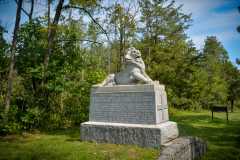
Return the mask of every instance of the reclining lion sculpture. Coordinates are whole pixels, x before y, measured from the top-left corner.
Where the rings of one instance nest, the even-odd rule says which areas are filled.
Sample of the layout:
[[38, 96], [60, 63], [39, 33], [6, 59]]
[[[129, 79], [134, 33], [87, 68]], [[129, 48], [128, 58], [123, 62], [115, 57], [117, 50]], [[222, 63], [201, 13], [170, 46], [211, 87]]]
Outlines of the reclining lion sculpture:
[[124, 58], [124, 62], [126, 65], [126, 69], [125, 71], [114, 74], [112, 74], [108, 75], [104, 81], [102, 83], [95, 85], [91, 86], [94, 87], [110, 86], [119, 85], [133, 85], [140, 84], [143, 82], [147, 83], [145, 84], [160, 83], [157, 81], [153, 81], [145, 72], [145, 65], [141, 57], [141, 53], [133, 47], [127, 49]]

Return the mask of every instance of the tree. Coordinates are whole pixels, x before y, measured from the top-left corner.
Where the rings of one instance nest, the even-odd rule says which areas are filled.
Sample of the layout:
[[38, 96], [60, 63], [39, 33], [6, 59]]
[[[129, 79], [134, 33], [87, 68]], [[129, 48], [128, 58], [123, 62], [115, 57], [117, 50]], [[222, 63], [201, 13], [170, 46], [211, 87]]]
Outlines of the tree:
[[3, 90], [3, 85], [7, 79], [7, 73], [9, 65], [9, 57], [8, 53], [10, 48], [10, 43], [9, 45], [3, 37], [3, 33], [6, 32], [7, 32], [4, 27], [1, 26], [1, 20], [0, 22], [0, 63], [1, 61], [0, 70], [0, 96], [1, 96], [0, 98], [1, 102], [4, 102], [3, 94], [4, 94], [3, 92], [4, 88]]
[[6, 106], [6, 113], [8, 112], [10, 105], [10, 98], [12, 83], [13, 78], [13, 74], [14, 62], [16, 49], [17, 43], [18, 32], [20, 20], [21, 9], [22, 10], [28, 15], [30, 21], [32, 18], [34, 4], [34, 0], [31, 0], [31, 9], [29, 14], [22, 8], [22, 4], [23, 0], [19, 0], [19, 2], [16, 1], [16, 2], [18, 5], [16, 19], [15, 23], [14, 34], [12, 44], [11, 54], [10, 61], [9, 74], [8, 78], [8, 82], [6, 92], [5, 102]]
[[[188, 28], [191, 22], [190, 15], [186, 15], [180, 12], [181, 6], [174, 8], [174, 1], [171, 1], [171, 3], [165, 7], [163, 7], [164, 1], [152, 1], [144, 0], [139, 2], [140, 4], [142, 14], [141, 19], [142, 22], [146, 22], [140, 30], [143, 34], [140, 47], [142, 52], [143, 57], [147, 60], [148, 64], [151, 60], [152, 67], [150, 64], [147, 68], [153, 68], [154, 62], [159, 65], [164, 65], [164, 62], [167, 62], [167, 66], [169, 63], [168, 62], [169, 57], [181, 57], [180, 55], [176, 55], [181, 53], [183, 47], [186, 47], [186, 44], [184, 44], [184, 40], [188, 37], [184, 34], [184, 30]], [[149, 54], [151, 50], [151, 55]], [[176, 50], [172, 49], [175, 48]]]
[[[45, 57], [43, 62], [44, 68], [43, 72], [47, 72], [49, 63], [50, 56], [51, 54], [52, 46], [53, 42], [57, 27], [60, 15], [64, 1], [65, 0], [60, 0], [57, 7], [56, 14], [55, 12], [55, 17], [53, 22], [51, 31], [49, 37], [47, 47], [45, 53]], [[40, 87], [37, 92], [36, 105], [34, 106], [38, 109], [40, 105], [39, 101], [41, 97], [42, 92]], [[45, 77], [43, 77], [40, 84], [41, 84], [41, 88], [43, 86], [45, 79]]]
[[[47, 45], [48, 33], [47, 28], [43, 26], [40, 18], [36, 18], [31, 20], [30, 21], [23, 24], [21, 26], [19, 30], [18, 43], [17, 50], [18, 54], [16, 58], [16, 70], [17, 70], [19, 75], [20, 75], [25, 78], [24, 79], [22, 83], [25, 86], [23, 87], [37, 97], [36, 96], [37, 90], [40, 84], [38, 76], [39, 73], [37, 71], [29, 73], [31, 67], [31, 69], [35, 69], [39, 66], [40, 66], [43, 60], [44, 56], [44, 52]], [[36, 97], [35, 99], [36, 102]]]
[[141, 0], [143, 1], [139, 1], [140, 9], [141, 7], [141, 12], [143, 16], [141, 18], [141, 22], [146, 23], [146, 28], [139, 29], [144, 33], [146, 30], [146, 36], [145, 34], [142, 36], [147, 37], [146, 39], [147, 43], [146, 44], [148, 54], [147, 65], [149, 69], [150, 67], [150, 42], [149, 44], [150, 39], [150, 35], [151, 29], [150, 25], [153, 20], [152, 21], [152, 16], [151, 16], [153, 13], [153, 11], [151, 3], [149, 0]]
[[[64, 0], [60, 0], [57, 7], [54, 20], [51, 28], [52, 28], [50, 33], [47, 47], [45, 53], [45, 57], [43, 62], [44, 68], [43, 72], [46, 73], [48, 69], [49, 62], [51, 54], [52, 47], [54, 39], [55, 34], [57, 29], [57, 27], [61, 12], [63, 8], [78, 8], [83, 10], [89, 14], [91, 18], [92, 18], [89, 12], [86, 11], [86, 9], [80, 7], [70, 6], [72, 7], [68, 6], [63, 7]], [[35, 107], [36, 108], [38, 109], [40, 106], [40, 100], [42, 95], [42, 91], [41, 89], [43, 86], [45, 82], [45, 78], [44, 76], [41, 80], [41, 85], [37, 92], [37, 95]], [[91, 1], [91, 3], [86, 3], [81, 1], [77, 1], [76, 4], [82, 5], [85, 6], [90, 7], [94, 5], [99, 4], [95, 1]], [[94, 22], [98, 24], [95, 20]]]
[[239, 99], [240, 91], [240, 70], [229, 61], [227, 61], [224, 65], [224, 72], [227, 73], [227, 77], [226, 80], [229, 85], [228, 92], [228, 98], [227, 100], [231, 101], [231, 112], [234, 112], [234, 101]]
[[[141, 19], [142, 25], [140, 25], [144, 27], [139, 28], [140, 34], [142, 34], [141, 41], [138, 45], [138, 48], [140, 48], [142, 56], [149, 64], [146, 70], [149, 75], [154, 79], [166, 85], [166, 90], [172, 93], [172, 95], [169, 99], [175, 107], [183, 107], [185, 102], [180, 102], [180, 99], [184, 99], [188, 101], [189, 99], [193, 98], [194, 93], [192, 89], [190, 90], [193, 86], [190, 87], [191, 81], [196, 81], [196, 78], [194, 78], [195, 68], [192, 67], [190, 62], [196, 49], [191, 44], [187, 42], [187, 36], [184, 32], [191, 24], [191, 14], [187, 15], [180, 12], [182, 5], [175, 8], [173, 3], [176, 1], [171, 1], [169, 5], [164, 6], [165, 0], [159, 0], [153, 1], [143, 0], [139, 2], [141, 9], [142, 14]], [[176, 100], [177, 97], [179, 100], [179, 104]]]
[[12, 44], [11, 54], [10, 59], [10, 64], [9, 71], [8, 82], [6, 92], [5, 102], [6, 106], [5, 108], [6, 112], [7, 113], [9, 109], [10, 105], [10, 99], [11, 89], [13, 77], [13, 72], [15, 56], [16, 49], [17, 43], [18, 32], [20, 20], [21, 9], [22, 5], [22, 0], [19, 0], [17, 11], [15, 24], [14, 33]]
[[115, 36], [112, 47], [114, 47], [115, 51], [115, 55], [116, 57], [115, 61], [116, 68], [116, 72], [120, 72], [124, 69], [123, 62], [123, 58], [126, 47], [130, 47], [128, 43], [129, 43], [129, 40], [135, 36], [136, 36], [136, 32], [137, 28], [136, 29], [137, 22], [136, 17], [139, 9], [138, 9], [136, 1], [132, 0], [126, 4], [125, 5], [125, 1], [117, 1], [106, 8], [107, 12], [106, 17], [103, 23], [107, 23], [107, 27], [109, 34], [114, 34]]
[[212, 102], [208, 105], [216, 105], [223, 104], [227, 99], [228, 93], [228, 89], [229, 85], [226, 80], [227, 80], [228, 74], [227, 76], [227, 72], [224, 72], [224, 67], [228, 62], [229, 56], [228, 58], [228, 53], [224, 48], [220, 41], [219, 42], [216, 36], [207, 36], [204, 47], [201, 60], [202, 62], [202, 66], [206, 72], [207, 76], [205, 84], [207, 86], [205, 94], [207, 101]]

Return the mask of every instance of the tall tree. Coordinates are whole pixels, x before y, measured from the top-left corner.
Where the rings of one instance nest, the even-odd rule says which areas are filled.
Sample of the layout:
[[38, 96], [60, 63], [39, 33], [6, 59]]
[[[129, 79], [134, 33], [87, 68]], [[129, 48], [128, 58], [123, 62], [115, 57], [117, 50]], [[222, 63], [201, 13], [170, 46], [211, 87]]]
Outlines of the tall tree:
[[[152, 61], [157, 60], [163, 62], [169, 61], [163, 59], [169, 59], [169, 57], [176, 57], [180, 52], [174, 53], [173, 48], [179, 47], [180, 51], [182, 45], [184, 41], [188, 37], [184, 34], [184, 30], [188, 29], [192, 20], [190, 19], [191, 15], [186, 15], [180, 12], [182, 5], [174, 9], [174, 2], [176, 1], [171, 1], [171, 3], [165, 7], [163, 6], [166, 0], [157, 0], [153, 1], [143, 0], [139, 2], [141, 9], [142, 14], [141, 21], [144, 22], [140, 30], [143, 35], [142, 42], [140, 46], [144, 57], [146, 57], [147, 61]], [[151, 55], [149, 54], [151, 50]], [[149, 64], [148, 68], [151, 66]], [[155, 63], [151, 63], [152, 65]]]
[[[46, 48], [44, 61], [43, 63], [44, 67], [43, 71], [45, 74], [48, 70], [49, 62], [51, 54], [52, 46], [54, 41], [54, 37], [57, 29], [58, 23], [61, 13], [62, 9], [73, 8], [77, 8], [84, 11], [85, 12], [91, 17], [93, 21], [99, 25], [92, 17], [90, 13], [84, 8], [82, 7], [72, 6], [66, 5], [68, 6], [63, 7], [64, 0], [60, 0], [57, 7], [54, 20], [52, 24], [51, 31], [49, 36], [47, 48]], [[45, 76], [43, 76], [43, 77], [41, 80], [41, 84], [40, 88], [38, 88], [35, 107], [36, 108], [38, 109], [40, 106], [40, 101], [42, 94], [42, 88], [45, 82]], [[94, 0], [88, 3], [84, 1], [76, 1], [75, 3], [79, 5], [81, 5], [87, 7], [91, 7], [95, 5], [98, 5], [97, 1]], [[101, 29], [101, 26], [100, 27]]]
[[12, 42], [12, 47], [10, 61], [9, 74], [8, 78], [8, 82], [6, 92], [5, 102], [6, 106], [6, 112], [8, 112], [10, 104], [10, 97], [12, 84], [13, 76], [13, 72], [15, 57], [15, 55], [17, 43], [18, 32], [20, 20], [21, 10], [22, 10], [28, 15], [29, 19], [29, 22], [32, 18], [34, 4], [34, 0], [31, 0], [31, 9], [29, 15], [22, 7], [23, 0], [19, 0], [19, 2], [16, 1], [16, 2], [18, 5], [16, 19], [14, 31], [13, 41]]
[[[58, 23], [61, 11], [63, 6], [64, 0], [60, 0], [57, 7], [54, 20], [53, 22], [51, 31], [49, 36], [48, 43], [45, 53], [45, 57], [43, 62], [44, 68], [43, 72], [47, 72], [50, 58], [52, 47]], [[39, 100], [40, 100], [42, 92], [40, 87], [37, 92], [36, 103], [35, 107], [38, 108], [39, 108], [40, 104]], [[43, 86], [44, 85], [45, 77], [43, 77], [41, 81], [41, 86]]]
[[7, 32], [4, 27], [1, 26], [1, 20], [0, 22], [0, 63], [1, 61], [0, 70], [0, 101], [4, 103], [3, 93], [4, 91], [3, 92], [4, 88], [3, 85], [4, 83], [7, 79], [7, 73], [9, 65], [9, 58], [8, 51], [10, 47], [10, 43], [9, 45], [3, 37], [3, 33], [6, 32]]
[[151, 38], [150, 35], [151, 29], [150, 25], [152, 21], [152, 17], [153, 18], [151, 15], [153, 14], [153, 8], [151, 2], [148, 0], [141, 0], [140, 2], [139, 0], [139, 4], [141, 9], [142, 16], [140, 21], [143, 23], [146, 23], [146, 28], [142, 28], [139, 30], [143, 33], [146, 33], [143, 36], [148, 38], [144, 38], [146, 39], [146, 43], [145, 43], [147, 50], [148, 56], [147, 63], [147, 67], [150, 68], [150, 63], [151, 59], [150, 52], [150, 42], [149, 42]]
[[206, 97], [211, 98], [207, 100], [213, 103], [212, 104], [212, 105], [217, 104], [221, 104], [225, 102], [227, 98], [227, 92], [229, 85], [226, 80], [227, 78], [227, 74], [224, 70], [224, 65], [228, 62], [229, 56], [228, 58], [228, 53], [224, 48], [220, 41], [218, 40], [216, 36], [207, 36], [207, 38], [205, 41], [205, 43], [202, 56], [203, 67], [206, 72], [207, 72], [208, 76], [206, 83], [207, 87], [206, 92]]
[[240, 70], [229, 61], [226, 61], [224, 65], [224, 71], [226, 74], [226, 80], [229, 85], [228, 92], [228, 98], [227, 100], [231, 101], [231, 112], [234, 112], [234, 104], [235, 100], [239, 100], [240, 98], [239, 99], [240, 91]]
[[12, 84], [13, 76], [13, 72], [15, 56], [16, 49], [17, 43], [18, 32], [20, 20], [21, 9], [22, 5], [22, 0], [19, 0], [17, 11], [15, 24], [14, 33], [12, 44], [11, 54], [10, 59], [10, 64], [9, 71], [8, 82], [6, 92], [5, 102], [6, 106], [5, 108], [6, 112], [8, 112], [10, 105], [10, 97]]
[[124, 66], [123, 67], [123, 62], [124, 50], [129, 46], [128, 44], [130, 39], [134, 37], [136, 33], [136, 26], [137, 22], [136, 17], [139, 10], [136, 1], [132, 0], [129, 3], [125, 4], [125, 1], [121, 0], [117, 1], [115, 2], [117, 3], [112, 4], [108, 7], [107, 8], [108, 13], [107, 14], [104, 23], [108, 23], [108, 32], [115, 35], [114, 45], [116, 52], [116, 58], [117, 56], [116, 63], [116, 71], [118, 72], [123, 70]]

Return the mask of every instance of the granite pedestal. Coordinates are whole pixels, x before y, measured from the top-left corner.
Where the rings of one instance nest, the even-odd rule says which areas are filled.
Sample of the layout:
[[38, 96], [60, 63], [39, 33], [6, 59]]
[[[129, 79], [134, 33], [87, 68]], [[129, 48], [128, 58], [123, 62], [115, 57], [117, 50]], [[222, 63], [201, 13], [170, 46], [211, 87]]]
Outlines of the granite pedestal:
[[81, 139], [86, 140], [91, 142], [95, 141], [101, 143], [107, 143], [126, 144], [130, 145], [133, 144], [147, 148], [157, 148], [161, 149], [161, 145], [178, 137], [179, 133], [176, 122], [169, 122], [167, 100], [167, 98], [164, 85], [154, 84], [144, 85], [127, 85], [92, 88], [90, 103], [89, 122], [81, 123]]

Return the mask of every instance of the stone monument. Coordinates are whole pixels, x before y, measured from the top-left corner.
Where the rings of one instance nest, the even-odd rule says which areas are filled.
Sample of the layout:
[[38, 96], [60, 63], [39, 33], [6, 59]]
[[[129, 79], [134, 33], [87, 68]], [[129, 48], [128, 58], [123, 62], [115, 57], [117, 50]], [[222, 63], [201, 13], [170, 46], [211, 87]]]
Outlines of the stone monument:
[[134, 144], [142, 147], [149, 148], [161, 149], [163, 144], [177, 138], [179, 133], [176, 123], [169, 121], [166, 91], [164, 85], [160, 85], [158, 81], [152, 81], [145, 72], [145, 66], [141, 57], [141, 53], [133, 47], [127, 49], [124, 59], [126, 66], [126, 70], [118, 73], [109, 75], [102, 83], [92, 86], [92, 91], [90, 99], [90, 104], [89, 121], [81, 124], [81, 139], [92, 142], [95, 141], [101, 143], [107, 143], [126, 144], [130, 145]]

